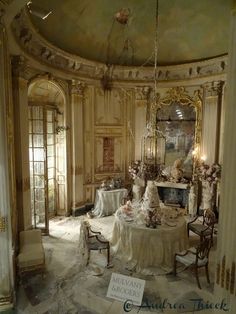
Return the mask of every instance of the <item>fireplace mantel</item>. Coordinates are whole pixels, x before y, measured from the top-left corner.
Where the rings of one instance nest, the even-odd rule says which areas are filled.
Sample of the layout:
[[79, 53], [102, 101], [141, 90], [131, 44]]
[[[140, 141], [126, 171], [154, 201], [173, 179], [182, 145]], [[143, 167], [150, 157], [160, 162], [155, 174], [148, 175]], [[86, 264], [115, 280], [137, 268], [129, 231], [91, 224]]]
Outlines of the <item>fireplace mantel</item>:
[[164, 181], [166, 182], [157, 182], [155, 183], [157, 187], [175, 188], [176, 189], [187, 189], [189, 188], [189, 184], [183, 183], [179, 183]]

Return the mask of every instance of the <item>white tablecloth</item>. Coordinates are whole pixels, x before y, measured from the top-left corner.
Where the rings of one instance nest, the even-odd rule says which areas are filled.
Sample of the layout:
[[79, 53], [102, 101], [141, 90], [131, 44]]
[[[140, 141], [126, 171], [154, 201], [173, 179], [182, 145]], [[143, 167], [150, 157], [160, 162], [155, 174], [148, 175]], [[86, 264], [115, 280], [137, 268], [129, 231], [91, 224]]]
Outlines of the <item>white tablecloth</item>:
[[127, 189], [123, 188], [124, 189], [119, 189], [107, 191], [99, 190], [96, 191], [95, 205], [94, 207], [93, 214], [98, 217], [107, 216], [114, 214], [119, 207], [121, 206], [123, 198], [126, 197], [128, 192]]
[[162, 273], [167, 273], [173, 269], [174, 258], [174, 254], [188, 248], [188, 241], [186, 229], [186, 220], [182, 217], [176, 219], [176, 226], [172, 227], [165, 225], [158, 225], [156, 229], [148, 228], [144, 225], [138, 225], [134, 222], [127, 222], [121, 214], [121, 210], [118, 210], [114, 222], [111, 244], [112, 251], [124, 261], [130, 269], [134, 269], [138, 272], [149, 274]]

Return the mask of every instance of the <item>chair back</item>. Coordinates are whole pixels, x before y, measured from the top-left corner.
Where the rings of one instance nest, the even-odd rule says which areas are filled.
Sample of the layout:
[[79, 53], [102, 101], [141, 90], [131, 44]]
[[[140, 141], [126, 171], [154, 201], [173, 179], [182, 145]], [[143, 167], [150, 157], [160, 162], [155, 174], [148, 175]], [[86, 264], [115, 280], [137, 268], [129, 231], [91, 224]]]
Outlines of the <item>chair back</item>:
[[207, 225], [209, 227], [213, 227], [216, 221], [216, 217], [214, 213], [211, 209], [206, 209], [205, 211], [204, 209], [203, 220], [203, 224]]
[[82, 232], [83, 230], [84, 238], [85, 242], [88, 242], [88, 240], [90, 232], [90, 225], [88, 221], [85, 220], [81, 222], [82, 226]]
[[210, 237], [205, 237], [200, 243], [197, 248], [197, 255], [196, 253], [197, 259], [201, 259], [202, 260], [206, 258], [208, 259], [209, 254], [211, 246], [212, 246], [212, 241]]

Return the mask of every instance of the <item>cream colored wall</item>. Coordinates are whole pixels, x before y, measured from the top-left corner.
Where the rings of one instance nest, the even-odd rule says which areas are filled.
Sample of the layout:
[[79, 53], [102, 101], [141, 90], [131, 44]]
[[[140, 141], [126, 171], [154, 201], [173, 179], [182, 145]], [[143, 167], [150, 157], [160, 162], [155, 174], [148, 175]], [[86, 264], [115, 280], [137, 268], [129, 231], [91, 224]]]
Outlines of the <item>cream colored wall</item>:
[[[85, 189], [85, 202], [93, 202], [96, 188], [101, 184], [101, 181], [110, 177], [120, 177], [124, 180], [127, 179], [127, 169], [128, 165], [133, 158], [134, 146], [134, 140], [133, 136], [134, 130], [134, 108], [135, 104], [132, 90], [116, 87], [109, 91], [105, 91], [99, 86], [90, 86], [85, 89], [84, 116], [84, 167]], [[109, 154], [114, 155], [114, 162], [110, 169], [104, 168], [104, 138], [109, 138], [115, 145], [109, 149]]]
[[[150, 101], [150, 94], [152, 87], [152, 83], [137, 87], [135, 83], [123, 84], [115, 83], [111, 90], [104, 91], [98, 81], [91, 82], [84, 80], [71, 80], [70, 94], [66, 99], [64, 115], [67, 117], [67, 123], [70, 129], [67, 133], [67, 159], [68, 165], [67, 182], [68, 196], [67, 200], [68, 206], [67, 212], [74, 212], [86, 204], [94, 202], [96, 188], [101, 184], [101, 181], [110, 177], [122, 177], [124, 181], [129, 180], [128, 171], [128, 167], [132, 160], [141, 159], [141, 139], [147, 120]], [[200, 83], [194, 85], [185, 83], [185, 88], [191, 98], [198, 89], [202, 98], [203, 111], [202, 132], [201, 152], [209, 156], [207, 162], [214, 162], [217, 141], [216, 137], [217, 123], [217, 106], [219, 97], [214, 88], [214, 94], [204, 92], [204, 84]], [[103, 144], [104, 138], [111, 138], [114, 142], [114, 169], [103, 169]], [[157, 89], [161, 96], [164, 98], [171, 87], [181, 86], [181, 81], [177, 84], [163, 84]], [[215, 116], [207, 109], [210, 104]], [[68, 84], [65, 80], [61, 80], [64, 85]], [[218, 85], [212, 82], [211, 86]], [[54, 76], [54, 80], [60, 80]], [[207, 90], [211, 90], [210, 86]]]

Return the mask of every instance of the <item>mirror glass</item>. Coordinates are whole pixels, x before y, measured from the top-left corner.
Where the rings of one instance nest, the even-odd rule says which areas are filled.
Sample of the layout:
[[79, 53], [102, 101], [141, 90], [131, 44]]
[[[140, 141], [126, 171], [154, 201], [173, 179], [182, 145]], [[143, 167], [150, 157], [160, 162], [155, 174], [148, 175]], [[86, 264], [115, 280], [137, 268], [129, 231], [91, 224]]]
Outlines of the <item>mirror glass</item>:
[[164, 162], [166, 167], [173, 166], [175, 160], [180, 159], [183, 161], [183, 168], [185, 177], [190, 178], [192, 174], [193, 162], [192, 153], [194, 149], [195, 139], [195, 132], [196, 114], [195, 107], [190, 104], [184, 104], [184, 105], [177, 101], [173, 101], [168, 105], [164, 105], [159, 109], [157, 111], [157, 125], [160, 131], [162, 131], [166, 138], [165, 149], [165, 158]]

